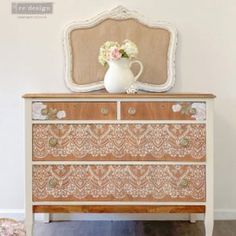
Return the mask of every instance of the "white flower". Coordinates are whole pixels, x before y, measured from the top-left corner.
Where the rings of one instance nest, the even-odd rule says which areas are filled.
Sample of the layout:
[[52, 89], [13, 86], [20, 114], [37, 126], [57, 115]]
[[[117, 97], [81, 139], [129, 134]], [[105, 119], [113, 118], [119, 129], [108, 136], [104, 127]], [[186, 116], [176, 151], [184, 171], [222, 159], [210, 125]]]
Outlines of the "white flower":
[[32, 105], [32, 118], [35, 120], [44, 120], [48, 117], [46, 115], [42, 115], [42, 111], [44, 108], [45, 110], [47, 106], [41, 102], [34, 102]]
[[127, 94], [134, 94], [138, 92], [138, 89], [137, 88], [133, 83], [126, 91]]
[[100, 47], [98, 59], [99, 61], [103, 66], [107, 64], [107, 63], [111, 58], [110, 59], [111, 51], [111, 50], [115, 48], [119, 49], [120, 47], [120, 45], [116, 42], [110, 41], [105, 42], [101, 47]]
[[128, 56], [129, 58], [133, 58], [137, 56], [138, 52], [138, 48], [137, 48], [136, 44], [131, 41], [126, 39], [121, 46], [121, 50], [122, 48]]
[[192, 115], [192, 118], [197, 119], [195, 120], [201, 121], [206, 119], [206, 104], [204, 103], [192, 103], [191, 107], [192, 109], [196, 109], [196, 114]]
[[172, 105], [172, 108], [173, 112], [180, 112], [182, 108], [183, 107], [179, 104], [174, 104], [176, 105]]
[[58, 119], [62, 119], [66, 117], [66, 115], [65, 111], [58, 111], [56, 115], [56, 116]]

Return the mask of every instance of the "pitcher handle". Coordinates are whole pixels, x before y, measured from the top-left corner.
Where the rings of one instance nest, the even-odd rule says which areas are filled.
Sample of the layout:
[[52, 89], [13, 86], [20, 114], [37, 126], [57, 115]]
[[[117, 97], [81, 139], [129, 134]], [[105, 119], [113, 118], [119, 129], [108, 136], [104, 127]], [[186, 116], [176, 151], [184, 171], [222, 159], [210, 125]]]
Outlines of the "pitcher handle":
[[138, 74], [134, 77], [135, 81], [139, 78], [143, 71], [143, 66], [142, 62], [138, 60], [133, 60], [135, 61], [131, 61], [129, 65], [130, 68], [132, 65], [132, 64], [137, 63], [139, 64], [140, 68], [140, 70]]

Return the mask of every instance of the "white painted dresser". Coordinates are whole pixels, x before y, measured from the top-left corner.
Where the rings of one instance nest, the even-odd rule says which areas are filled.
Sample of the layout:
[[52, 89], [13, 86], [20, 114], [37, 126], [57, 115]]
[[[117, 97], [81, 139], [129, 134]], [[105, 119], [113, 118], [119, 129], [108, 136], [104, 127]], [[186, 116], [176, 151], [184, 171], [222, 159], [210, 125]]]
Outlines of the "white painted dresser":
[[213, 103], [214, 95], [208, 94], [158, 94], [148, 93], [131, 95], [121, 94], [106, 94], [93, 93], [89, 94], [28, 94], [24, 96], [26, 103], [26, 213], [27, 236], [32, 235], [33, 213], [64, 213], [81, 212], [136, 213], [205, 213], [205, 221], [206, 235], [211, 236], [213, 228]]

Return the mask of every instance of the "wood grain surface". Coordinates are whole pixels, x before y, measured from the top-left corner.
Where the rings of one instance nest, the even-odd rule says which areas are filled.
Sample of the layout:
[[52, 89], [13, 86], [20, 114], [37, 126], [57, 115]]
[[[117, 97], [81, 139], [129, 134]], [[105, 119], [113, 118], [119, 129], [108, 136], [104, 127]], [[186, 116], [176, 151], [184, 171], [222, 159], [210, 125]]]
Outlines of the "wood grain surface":
[[86, 99], [95, 98], [103, 98], [112, 99], [127, 98], [142, 99], [142, 98], [146, 99], [150, 98], [150, 99], [154, 98], [167, 99], [208, 99], [216, 98], [214, 94], [202, 93], [140, 93], [142, 92], [135, 94], [125, 94], [118, 93], [120, 94], [115, 94], [104, 92], [105, 91], [102, 92], [98, 91], [100, 92], [86, 93], [28, 93], [24, 95], [23, 94], [23, 98], [42, 99], [59, 98], [57, 99], [76, 98]]
[[[46, 105], [48, 110], [52, 109], [56, 109], [58, 111], [64, 111], [66, 115], [62, 120], [114, 120], [118, 117], [116, 115], [117, 111], [117, 107], [115, 102], [44, 102], [44, 105]], [[55, 116], [51, 118], [50, 117], [47, 119], [53, 120], [57, 120], [57, 116]]]
[[[172, 108], [175, 104], [178, 104], [178, 102], [142, 102], [138, 101], [140, 102], [122, 102], [121, 105], [121, 119], [124, 120], [196, 120], [190, 115], [192, 114], [188, 114], [180, 112], [174, 112]], [[183, 103], [182, 107], [183, 106], [190, 106], [186, 103]], [[134, 114], [130, 114], [130, 110], [134, 110]]]
[[141, 205], [137, 206], [131, 205], [123, 205], [119, 206], [119, 205], [114, 206], [92, 205], [79, 206], [77, 205], [60, 205], [62, 206], [56, 205], [51, 206], [47, 205], [37, 205], [33, 206], [33, 212], [36, 213], [204, 213], [205, 211], [205, 206], [200, 205], [198, 206], [183, 206], [179, 205], [179, 206], [175, 205], [171, 206], [147, 206]]

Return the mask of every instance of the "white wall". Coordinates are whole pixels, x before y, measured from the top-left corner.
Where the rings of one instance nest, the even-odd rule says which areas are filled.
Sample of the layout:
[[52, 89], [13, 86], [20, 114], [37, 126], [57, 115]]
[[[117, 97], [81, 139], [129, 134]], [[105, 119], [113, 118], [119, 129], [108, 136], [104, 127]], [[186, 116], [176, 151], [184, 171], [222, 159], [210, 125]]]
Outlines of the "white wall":
[[175, 87], [171, 92], [211, 92], [217, 95], [215, 110], [215, 205], [218, 212], [232, 213], [236, 219], [236, 157], [235, 153], [236, 141], [236, 41], [236, 29], [235, 24], [236, 0], [183, 0], [179, 1], [167, 0], [130, 1], [124, 0], [102, 0], [98, 1], [92, 0], [70, 0], [64, 1], [54, 0], [54, 14], [45, 19], [19, 19], [15, 16], [10, 14], [10, 1], [1, 1], [0, 6], [0, 145], [0, 208], [3, 212], [7, 209], [23, 209], [24, 205], [24, 123], [23, 101], [21, 95], [28, 92], [69, 92], [65, 87], [63, 75], [64, 62], [62, 46], [62, 32], [64, 25], [76, 19], [86, 19], [104, 10], [120, 5], [136, 10], [151, 18], [162, 20], [166, 20], [175, 24], [179, 32], [179, 41], [177, 53], [177, 78]]

